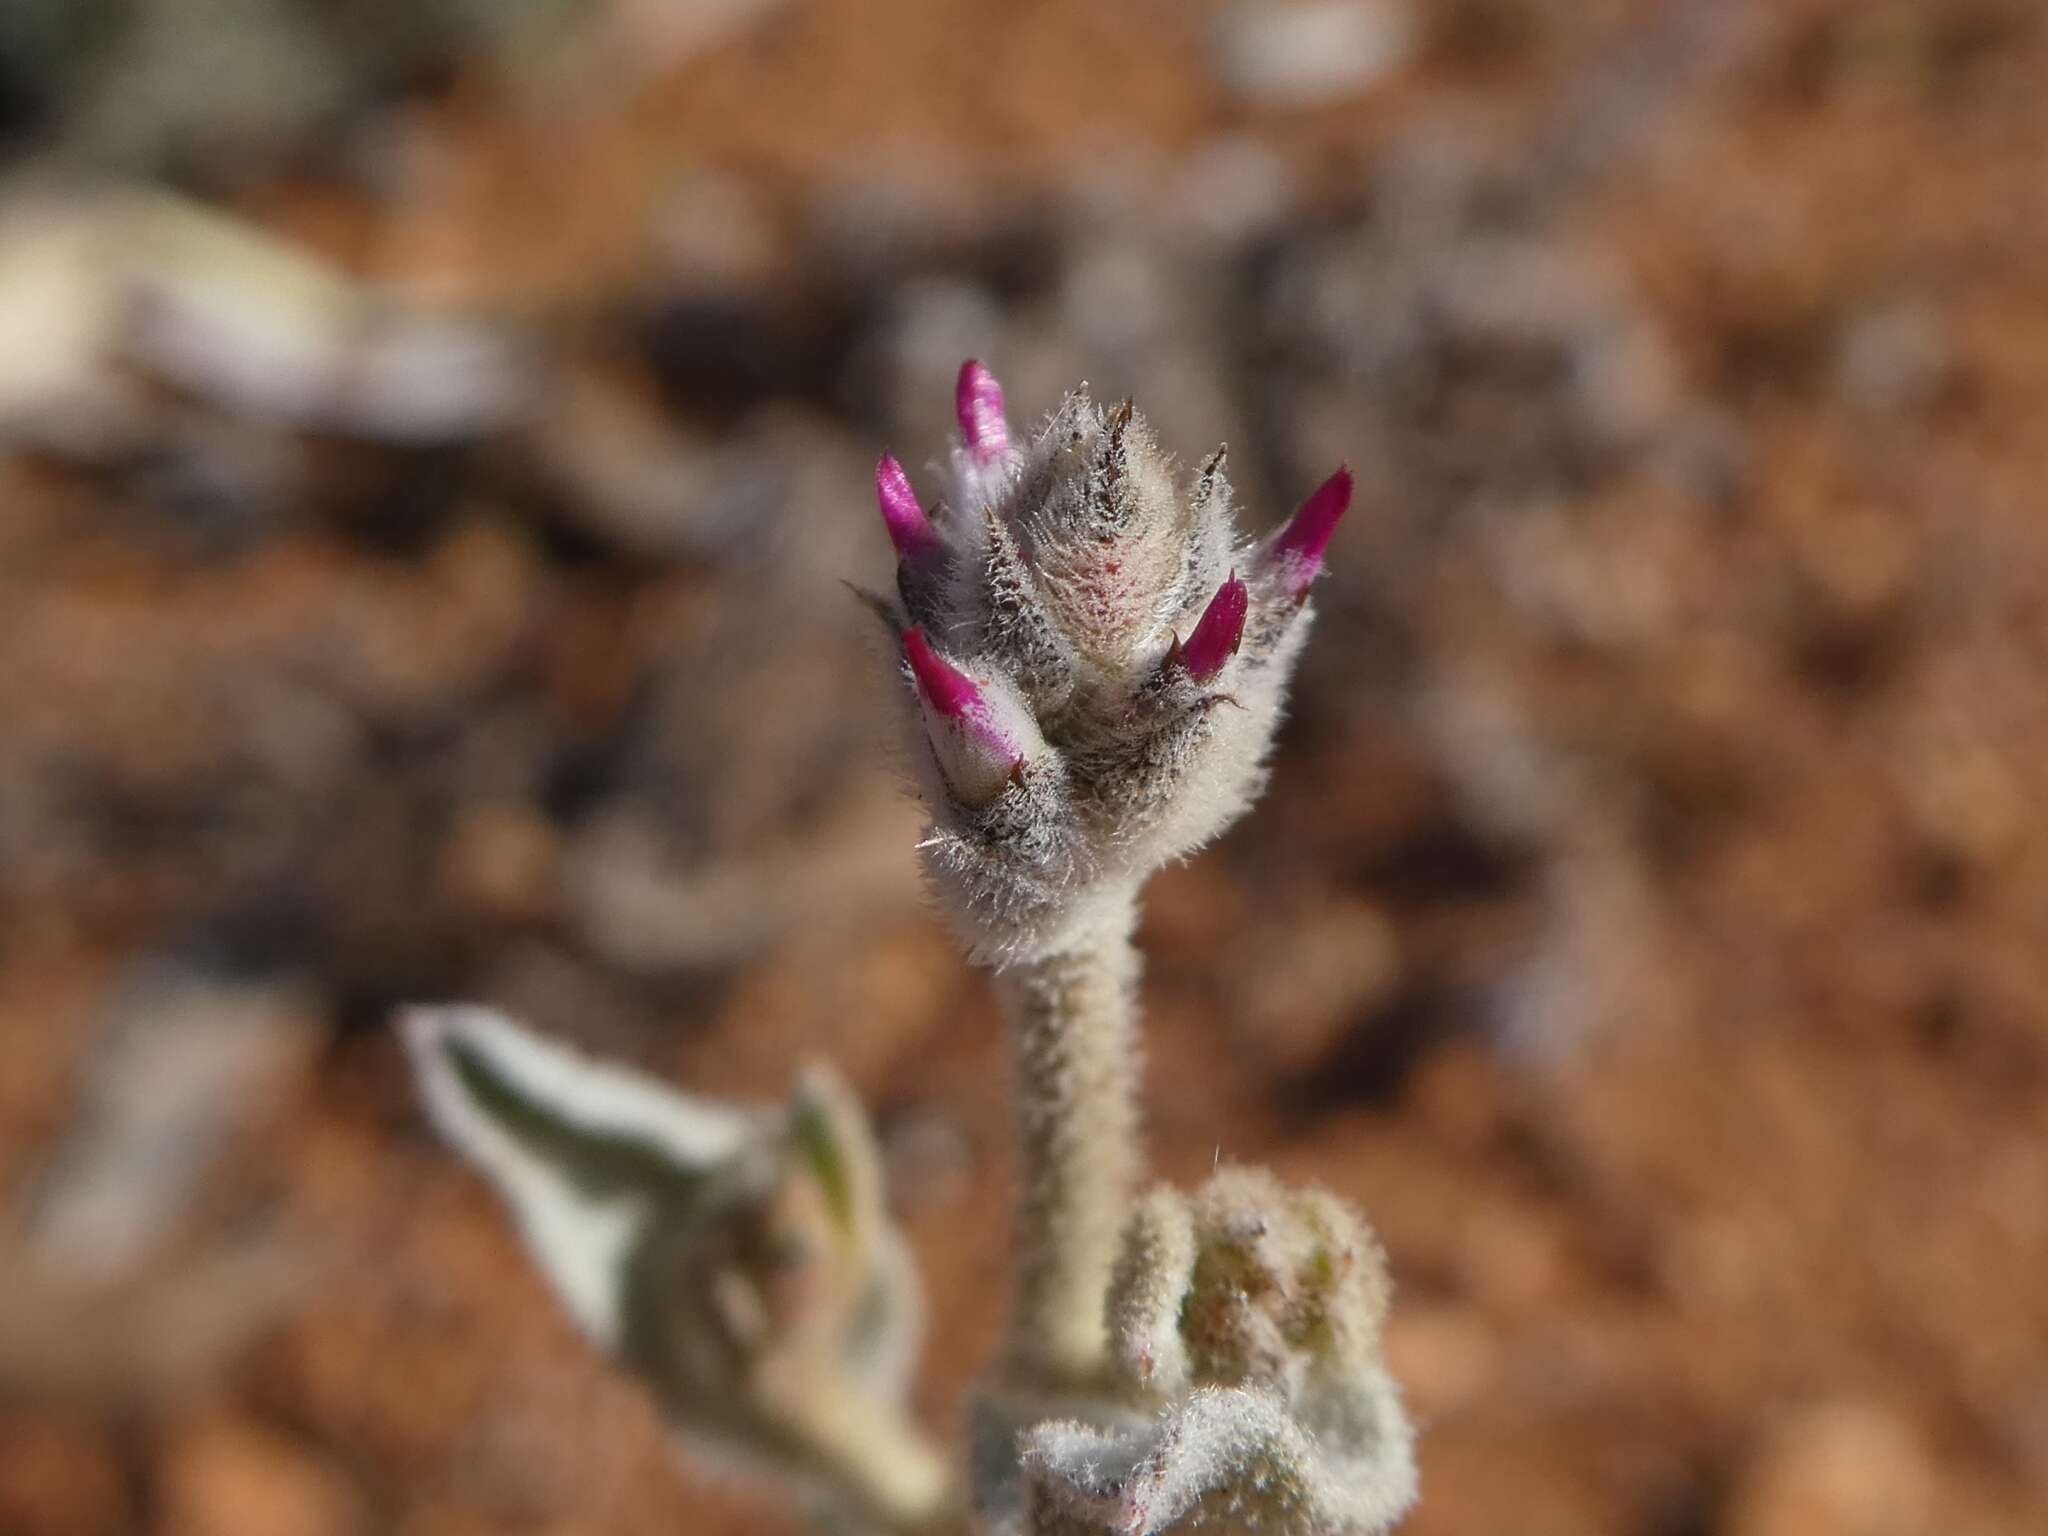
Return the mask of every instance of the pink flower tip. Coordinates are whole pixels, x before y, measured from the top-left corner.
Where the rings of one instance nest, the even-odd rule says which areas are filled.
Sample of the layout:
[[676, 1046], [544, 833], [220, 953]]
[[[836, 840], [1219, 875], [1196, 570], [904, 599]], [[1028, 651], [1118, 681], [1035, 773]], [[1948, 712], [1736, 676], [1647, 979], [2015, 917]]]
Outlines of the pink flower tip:
[[1214, 677], [1240, 646], [1248, 611], [1249, 595], [1247, 585], [1233, 572], [1212, 598], [1186, 641], [1177, 646], [1173, 656], [1195, 682], [1205, 682]]
[[1043, 744], [1026, 709], [1001, 689], [986, 687], [932, 650], [924, 631], [914, 626], [902, 635], [903, 650], [917, 690], [927, 736], [940, 773], [952, 793], [972, 806], [985, 806], [1024, 779], [1024, 760]]
[[876, 493], [885, 526], [900, 560], [925, 559], [939, 552], [942, 546], [939, 536], [920, 504], [899, 462], [891, 454], [884, 454], [877, 463], [875, 475]]
[[1302, 599], [1321, 568], [1323, 555], [1351, 499], [1353, 480], [1347, 465], [1340, 468], [1306, 499], [1274, 544], [1272, 554], [1293, 597]]
[[983, 701], [982, 689], [974, 680], [933, 651], [921, 626], [905, 631], [902, 639], [903, 649], [921, 698], [931, 710], [945, 719], [961, 719]]
[[1001, 386], [992, 373], [977, 360], [971, 358], [962, 363], [956, 387], [956, 411], [962, 437], [976, 465], [985, 468], [1009, 453], [1010, 439]]

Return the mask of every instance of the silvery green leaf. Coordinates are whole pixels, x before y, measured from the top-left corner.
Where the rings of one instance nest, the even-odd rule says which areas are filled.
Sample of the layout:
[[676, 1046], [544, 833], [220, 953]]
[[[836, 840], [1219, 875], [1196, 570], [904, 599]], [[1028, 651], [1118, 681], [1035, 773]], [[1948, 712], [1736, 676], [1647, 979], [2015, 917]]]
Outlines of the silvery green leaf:
[[770, 1112], [689, 1097], [627, 1070], [593, 1061], [581, 1053], [533, 1034], [486, 1007], [411, 1009], [401, 1023], [422, 1094], [436, 1129], [489, 1179], [514, 1216], [531, 1255], [565, 1307], [596, 1344], [615, 1350], [622, 1344], [622, 1304], [628, 1264], [658, 1203], [690, 1187], [764, 1131]]
[[948, 1473], [904, 1410], [921, 1322], [920, 1289], [906, 1249], [887, 1212], [873, 1137], [857, 1100], [822, 1067], [803, 1072], [787, 1107], [738, 1106], [696, 1098], [541, 1039], [483, 1007], [413, 1010], [402, 1025], [435, 1124], [492, 1182], [514, 1215], [537, 1265], [586, 1332], [650, 1388], [687, 1449], [715, 1465], [764, 1478], [870, 1524], [907, 1525], [926, 1518], [946, 1492]]

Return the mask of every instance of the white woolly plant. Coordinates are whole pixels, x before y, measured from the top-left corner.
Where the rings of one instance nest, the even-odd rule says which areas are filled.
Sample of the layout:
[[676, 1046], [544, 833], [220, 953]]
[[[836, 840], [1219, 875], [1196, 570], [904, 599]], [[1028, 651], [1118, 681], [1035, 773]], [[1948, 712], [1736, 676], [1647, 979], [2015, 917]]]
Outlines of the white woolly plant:
[[885, 1209], [875, 1145], [861, 1109], [827, 1070], [802, 1073], [788, 1106], [737, 1105], [696, 1099], [536, 1037], [486, 1008], [411, 1009], [400, 1022], [434, 1125], [492, 1181], [520, 1227], [533, 1260], [584, 1334], [651, 1387], [682, 1445], [712, 1465], [786, 1484], [838, 1524], [913, 1529], [944, 1504], [951, 1473], [904, 1409], [923, 1314], [913, 1265]]
[[1051, 1421], [1033, 1427], [1022, 1440], [1023, 1513], [1033, 1536], [1109, 1531], [1150, 1532], [1185, 1523], [1270, 1531], [1358, 1532], [1384, 1530], [1402, 1515], [1416, 1492], [1411, 1435], [1379, 1347], [1390, 1287], [1379, 1245], [1355, 1210], [1324, 1190], [1290, 1191], [1261, 1169], [1219, 1171], [1193, 1198], [1162, 1185], [1143, 1196], [1130, 1221], [1108, 1296], [1112, 1380], [1143, 1417], [1123, 1413], [1104, 1423]]
[[1318, 1536], [1370, 1536], [1393, 1525], [1415, 1492], [1410, 1433], [1379, 1352], [1388, 1281], [1365, 1222], [1333, 1195], [1290, 1191], [1256, 1170], [1225, 1171], [1192, 1198], [1161, 1187], [1139, 1197], [1136, 898], [1147, 875], [1227, 827], [1257, 796], [1287, 679], [1310, 624], [1309, 590], [1351, 491], [1341, 468], [1275, 533], [1249, 543], [1235, 529], [1221, 449], [1184, 484], [1129, 401], [1108, 410], [1073, 392], [1026, 445], [1013, 443], [996, 379], [972, 360], [961, 369], [949, 494], [928, 508], [891, 456], [876, 468], [880, 511], [899, 560], [894, 595], [868, 595], [900, 659], [902, 723], [931, 824], [920, 846], [928, 878], [974, 961], [989, 966], [1012, 1033], [1019, 1160], [1011, 1313], [1004, 1344], [972, 1404], [965, 1484], [945, 1475], [901, 1409], [916, 1293], [881, 1199], [867, 1127], [844, 1095], [813, 1082], [781, 1113], [706, 1105], [574, 1057], [473, 1009], [413, 1014], [412, 1045], [437, 1123], [497, 1184], [520, 1218], [538, 1262], [589, 1333], [649, 1383], [686, 1437], [715, 1440], [812, 1489], [830, 1519], [876, 1529], [1143, 1535], [1183, 1523]]

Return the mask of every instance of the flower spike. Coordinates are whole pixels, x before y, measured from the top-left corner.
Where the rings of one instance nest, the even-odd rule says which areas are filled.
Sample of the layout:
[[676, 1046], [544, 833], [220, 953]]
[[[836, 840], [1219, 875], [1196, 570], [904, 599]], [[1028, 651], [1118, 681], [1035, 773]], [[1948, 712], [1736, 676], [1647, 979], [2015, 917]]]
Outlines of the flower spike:
[[1269, 562], [1291, 597], [1298, 601], [1306, 597], [1309, 587], [1321, 570], [1323, 554], [1351, 499], [1353, 481], [1348, 466], [1341, 467], [1310, 495], [1271, 546]]
[[875, 475], [876, 493], [884, 523], [900, 561], [917, 563], [927, 561], [942, 552], [943, 546], [939, 535], [921, 506], [900, 463], [893, 455], [884, 453], [877, 464]]
[[1249, 607], [1249, 589], [1234, 571], [1211, 600], [1186, 641], [1176, 645], [1172, 658], [1195, 682], [1206, 683], [1218, 673], [1229, 658], [1236, 653], [1242, 640]]
[[[1256, 797], [1289, 675], [1313, 618], [1304, 599], [1351, 488], [1342, 470], [1251, 552], [1240, 541], [1220, 452], [1184, 478], [1130, 400], [1098, 405], [1083, 388], [1069, 392], [1037, 431], [1013, 438], [1001, 386], [977, 359], [959, 368], [954, 436], [935, 560], [912, 560], [899, 532], [898, 602], [885, 604], [902, 647], [896, 663], [919, 708], [903, 715], [932, 823], [921, 850], [928, 877], [978, 962], [1013, 966], [1088, 940], [1106, 895], [1215, 837]], [[924, 529], [885, 459], [881, 487], [891, 531]], [[1206, 709], [1221, 692], [1234, 709]], [[1048, 1299], [1048, 1317], [1071, 1298]]]
[[1010, 450], [1010, 437], [1001, 386], [992, 373], [976, 359], [967, 359], [961, 366], [956, 387], [956, 410], [962, 438], [976, 466], [985, 468], [1006, 457]]
[[1041, 743], [1028, 711], [1005, 691], [985, 686], [937, 653], [921, 628], [913, 627], [902, 636], [903, 652], [924, 716], [926, 732], [947, 787], [964, 802], [977, 807], [990, 803], [1020, 777], [1026, 760]]

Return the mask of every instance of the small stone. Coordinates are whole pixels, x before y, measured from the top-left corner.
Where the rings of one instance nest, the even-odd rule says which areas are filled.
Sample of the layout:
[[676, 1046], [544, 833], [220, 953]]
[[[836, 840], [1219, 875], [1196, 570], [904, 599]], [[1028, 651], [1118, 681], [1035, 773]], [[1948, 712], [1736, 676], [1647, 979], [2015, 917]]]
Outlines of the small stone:
[[1837, 339], [1835, 373], [1837, 388], [1848, 404], [1870, 415], [1902, 415], [1924, 410], [1940, 396], [1953, 371], [1952, 347], [1937, 310], [1925, 300], [1903, 299], [1864, 308], [1847, 319]]
[[445, 852], [444, 874], [452, 896], [461, 904], [491, 919], [529, 923], [545, 918], [552, 909], [559, 886], [560, 840], [552, 824], [534, 806], [510, 802], [485, 802], [469, 808], [461, 814]]
[[450, 311], [398, 305], [306, 250], [199, 204], [138, 194], [118, 206], [105, 236], [120, 254], [125, 307], [116, 343], [120, 356], [144, 372], [238, 417], [382, 442], [425, 446], [493, 435], [526, 416], [539, 399], [537, 355], [527, 341], [495, 323]]
[[140, 395], [110, 367], [108, 354], [119, 322], [122, 289], [96, 206], [17, 198], [0, 210], [0, 441], [20, 443], [90, 460], [109, 459], [131, 450], [148, 435], [150, 415]]
[[1787, 1424], [1765, 1447], [1737, 1486], [1724, 1529], [1732, 1536], [1810, 1536], [1821, 1531], [1833, 1536], [1907, 1536], [1929, 1529], [1938, 1476], [1928, 1448], [1913, 1427], [1892, 1410], [1875, 1402], [1849, 1402], [1816, 1407]]
[[1224, 86], [1234, 95], [1259, 105], [1299, 109], [1326, 105], [1358, 96], [1406, 64], [1414, 49], [1417, 31], [1406, 7], [1383, 0], [1302, 0], [1285, 4], [1242, 3], [1231, 7], [1217, 19], [1212, 36], [1213, 68]]
[[[1233, 999], [1233, 1010], [1244, 1026], [1243, 1049], [1254, 1052], [1262, 1070], [1282, 1077], [1309, 1078], [1346, 1046], [1358, 1020], [1386, 998], [1400, 979], [1400, 943], [1386, 912], [1374, 903], [1332, 895], [1289, 912], [1271, 931], [1248, 929], [1243, 951], [1228, 968], [1231, 975], [1258, 980], [1239, 982], [1242, 994]], [[1269, 985], [1274, 974], [1289, 978], [1285, 988]]]
[[1219, 248], [1247, 243], [1277, 228], [1298, 205], [1300, 189], [1293, 167], [1274, 147], [1250, 135], [1223, 135], [1196, 147], [1186, 158], [1176, 176], [1170, 211], [1176, 224]]
[[159, 1536], [348, 1536], [367, 1527], [362, 1496], [341, 1471], [310, 1451], [254, 1423], [223, 1418], [191, 1429], [172, 1443], [161, 1475]]
[[266, 1107], [279, 1104], [307, 1069], [320, 1032], [317, 1001], [298, 979], [282, 973], [244, 975], [172, 954], [152, 954], [132, 963], [101, 1007], [79, 1089], [79, 1108], [36, 1191], [29, 1251], [80, 1288], [125, 1274], [177, 1224], [216, 1160], [230, 1152]]
[[753, 288], [773, 281], [785, 256], [775, 231], [753, 188], [740, 179], [700, 169], [683, 174], [666, 192], [653, 221], [652, 240], [668, 281], [679, 287], [703, 286]]

